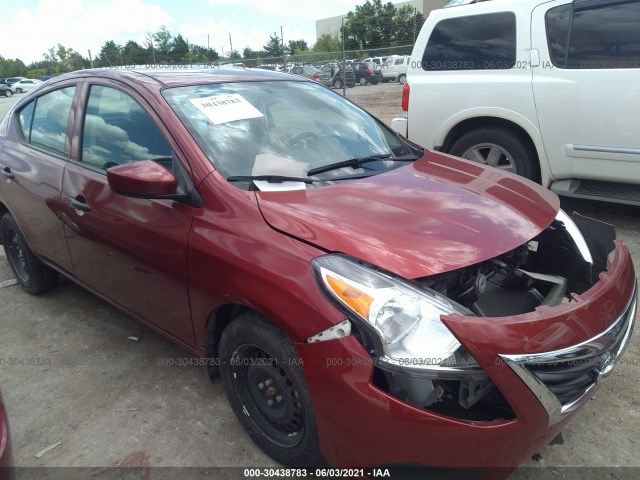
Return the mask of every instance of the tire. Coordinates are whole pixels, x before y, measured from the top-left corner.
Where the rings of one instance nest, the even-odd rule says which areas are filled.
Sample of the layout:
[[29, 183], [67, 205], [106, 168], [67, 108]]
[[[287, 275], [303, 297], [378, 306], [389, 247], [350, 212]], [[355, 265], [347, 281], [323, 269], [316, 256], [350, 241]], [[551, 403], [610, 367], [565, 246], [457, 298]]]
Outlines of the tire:
[[400, 74], [398, 78], [398, 81], [400, 84], [404, 84], [406, 81], [406, 75], [404, 74]]
[[366, 77], [364, 76], [362, 77], [360, 77], [359, 82], [360, 85], [363, 86], [367, 85], [368, 83], [368, 81]]
[[466, 133], [459, 138], [448, 151], [450, 154], [495, 167], [525, 177], [534, 181], [538, 181], [539, 173], [539, 168], [536, 155], [528, 146], [522, 136], [508, 129], [502, 128], [480, 128]]
[[7, 98], [12, 96], [12, 94], [11, 90], [7, 90], [4, 92], [4, 96], [7, 97]]
[[326, 464], [319, 448], [315, 418], [310, 395], [296, 351], [292, 342], [280, 329], [255, 312], [247, 312], [234, 319], [222, 333], [219, 349], [221, 379], [230, 402], [236, 416], [253, 441], [267, 454], [280, 463], [293, 468], [321, 466]]
[[335, 79], [333, 83], [333, 86], [337, 89], [343, 88], [342, 87], [342, 80], [340, 79]]
[[23, 93], [23, 92], [21, 88], [16, 88], [16, 93]]
[[58, 273], [42, 263], [31, 250], [19, 229], [13, 217], [8, 212], [0, 219], [0, 236], [8, 262], [16, 278], [24, 290], [31, 294], [39, 294], [51, 289], [56, 285], [58, 278]]

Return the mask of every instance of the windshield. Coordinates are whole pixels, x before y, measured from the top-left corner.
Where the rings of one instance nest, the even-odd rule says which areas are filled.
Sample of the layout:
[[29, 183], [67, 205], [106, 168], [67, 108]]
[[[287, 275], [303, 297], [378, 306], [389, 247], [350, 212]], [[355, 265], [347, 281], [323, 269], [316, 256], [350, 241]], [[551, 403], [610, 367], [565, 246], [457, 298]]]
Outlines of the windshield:
[[[324, 180], [352, 175], [356, 177], [368, 172], [373, 174], [403, 165], [392, 158], [419, 154], [416, 149], [400, 139], [396, 134], [368, 114], [339, 95], [315, 83], [295, 81], [267, 81], [199, 85], [164, 89], [163, 95], [218, 171], [226, 178], [244, 176], [272, 176], [306, 177], [309, 171], [352, 159], [368, 158], [367, 162], [356, 162], [352, 165], [329, 170], [313, 176], [314, 182], [303, 184], [305, 188], [325, 185]], [[238, 187], [249, 188], [245, 183], [239, 182]], [[271, 187], [286, 189], [286, 184]]]

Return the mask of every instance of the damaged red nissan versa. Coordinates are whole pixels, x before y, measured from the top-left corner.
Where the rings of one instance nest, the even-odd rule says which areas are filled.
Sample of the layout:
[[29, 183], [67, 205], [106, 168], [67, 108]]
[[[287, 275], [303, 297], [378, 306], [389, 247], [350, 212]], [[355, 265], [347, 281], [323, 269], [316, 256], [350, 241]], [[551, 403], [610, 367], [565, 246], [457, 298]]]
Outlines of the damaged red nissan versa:
[[561, 211], [556, 195], [529, 181], [497, 169], [423, 149], [411, 143], [344, 98], [315, 82], [274, 72], [223, 69], [199, 72], [88, 70], [54, 78], [23, 97], [0, 123], [0, 181], [1, 240], [13, 272], [26, 290], [35, 294], [53, 287], [59, 272], [205, 359], [211, 376], [219, 373], [236, 416], [257, 445], [279, 462], [296, 468], [320, 465], [359, 468], [387, 465], [415, 465], [467, 469], [469, 474], [503, 476], [553, 439], [613, 368], [629, 341], [635, 319], [637, 292], [634, 270], [628, 250], [609, 225]]

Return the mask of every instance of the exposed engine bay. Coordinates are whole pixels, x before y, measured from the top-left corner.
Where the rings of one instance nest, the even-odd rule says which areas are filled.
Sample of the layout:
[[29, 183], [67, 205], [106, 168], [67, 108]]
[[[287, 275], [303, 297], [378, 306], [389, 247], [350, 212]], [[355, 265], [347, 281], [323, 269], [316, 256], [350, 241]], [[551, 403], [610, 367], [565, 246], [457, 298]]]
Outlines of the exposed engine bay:
[[[487, 317], [499, 317], [526, 314], [543, 305], [551, 307], [573, 301], [572, 295], [584, 293], [597, 282], [601, 273], [607, 269], [609, 257], [614, 250], [615, 230], [609, 225], [577, 215], [570, 219], [562, 210], [550, 226], [529, 242], [499, 256], [467, 267], [416, 280], [422, 287], [436, 291], [457, 303], [466, 314]], [[436, 368], [431, 379], [424, 376], [377, 370], [375, 382], [398, 398], [416, 406], [453, 417], [477, 420], [490, 420], [500, 418], [513, 418], [512, 410], [490, 379], [465, 350], [461, 349], [456, 354], [459, 358], [468, 356], [468, 373], [464, 374], [465, 368], [453, 375], [449, 372], [438, 373]]]
[[[422, 286], [435, 290], [468, 309], [476, 315], [486, 317], [497, 317], [527, 313], [542, 305], [553, 306], [572, 300], [571, 294], [581, 294], [596, 282], [600, 273], [606, 269], [606, 258], [613, 251], [615, 234], [610, 226], [582, 217], [576, 217], [575, 226], [589, 224], [591, 234], [576, 238], [576, 232], [557, 219], [544, 231], [526, 244], [497, 257], [471, 266], [418, 280]], [[585, 245], [580, 245], [584, 238]]]

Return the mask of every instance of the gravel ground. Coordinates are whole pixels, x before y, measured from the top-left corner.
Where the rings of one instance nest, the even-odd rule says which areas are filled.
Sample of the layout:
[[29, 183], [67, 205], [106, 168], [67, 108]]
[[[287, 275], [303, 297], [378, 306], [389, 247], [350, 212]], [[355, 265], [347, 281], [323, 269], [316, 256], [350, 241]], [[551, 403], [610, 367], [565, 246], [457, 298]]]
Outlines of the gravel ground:
[[[123, 466], [160, 467], [277, 466], [255, 447], [234, 417], [220, 384], [211, 384], [200, 366], [163, 367], [163, 359], [194, 358], [188, 353], [66, 280], [62, 280], [54, 291], [38, 297], [30, 296], [14, 285], [0, 289], [0, 358], [41, 358], [40, 365], [1, 366], [0, 383], [11, 422], [16, 466], [22, 467], [90, 467], [92, 477], [100, 477], [98, 467]], [[640, 467], [640, 413], [638, 395], [640, 388], [640, 341], [637, 333], [613, 374], [566, 428], [561, 441], [546, 448], [512, 475], [513, 479], [546, 478], [603, 478], [640, 478], [639, 469], [614, 469], [610, 467]], [[629, 246], [636, 265], [640, 265], [640, 208], [596, 202], [565, 199], [562, 207], [612, 223]], [[387, 123], [400, 113], [401, 86], [396, 83], [347, 89], [347, 97]], [[0, 253], [0, 282], [13, 278], [4, 257]], [[0, 117], [18, 96], [10, 99], [0, 98]], [[32, 470], [20, 468], [16, 479], [30, 478]], [[130, 335], [140, 336], [140, 343], [127, 340]], [[47, 446], [56, 447], [37, 457]], [[199, 478], [205, 470], [191, 472]]]

